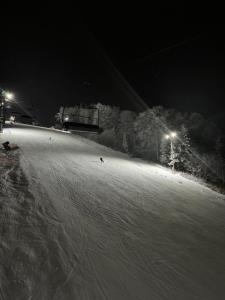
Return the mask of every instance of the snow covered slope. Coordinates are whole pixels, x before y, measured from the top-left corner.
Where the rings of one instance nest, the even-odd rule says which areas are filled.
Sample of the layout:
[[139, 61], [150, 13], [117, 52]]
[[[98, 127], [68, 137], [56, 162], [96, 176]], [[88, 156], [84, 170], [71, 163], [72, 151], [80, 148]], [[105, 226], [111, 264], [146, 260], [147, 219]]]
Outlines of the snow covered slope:
[[[125, 299], [134, 300], [161, 299], [178, 300], [205, 299], [225, 299], [225, 207], [224, 196], [161, 167], [138, 160], [133, 160], [125, 155], [78, 136], [49, 129], [18, 125], [4, 130], [3, 139], [20, 145], [20, 162], [14, 157], [15, 166], [2, 177], [2, 190], [0, 196], [0, 213], [2, 228], [0, 247], [1, 266], [0, 271], [0, 299], [98, 299]], [[99, 161], [100, 155], [105, 160], [104, 164]]]

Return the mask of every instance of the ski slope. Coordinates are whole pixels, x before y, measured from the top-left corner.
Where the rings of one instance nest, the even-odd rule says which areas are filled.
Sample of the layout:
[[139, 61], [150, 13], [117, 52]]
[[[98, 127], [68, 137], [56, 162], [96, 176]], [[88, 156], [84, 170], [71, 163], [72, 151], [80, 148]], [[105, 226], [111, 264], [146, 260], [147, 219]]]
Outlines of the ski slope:
[[[16, 154], [12, 154], [13, 166], [1, 175], [0, 209], [1, 225], [0, 254], [1, 261], [0, 274], [0, 299], [64, 299], [71, 299], [156, 300], [161, 299], [176, 300], [225, 299], [225, 200], [223, 196], [196, 182], [186, 179], [159, 166], [130, 158], [126, 155], [115, 151], [78, 136], [54, 130], [22, 125], [5, 128], [2, 138], [20, 146], [18, 161]], [[99, 162], [100, 155], [104, 159], [104, 163]]]

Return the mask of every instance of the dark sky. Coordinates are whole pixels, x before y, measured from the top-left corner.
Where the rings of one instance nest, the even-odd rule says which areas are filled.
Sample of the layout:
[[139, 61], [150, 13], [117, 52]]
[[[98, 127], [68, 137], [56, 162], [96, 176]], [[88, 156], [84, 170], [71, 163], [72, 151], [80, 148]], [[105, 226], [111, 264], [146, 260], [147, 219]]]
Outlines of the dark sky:
[[[154, 6], [150, 8], [142, 6], [125, 7], [111, 6], [107, 3], [106, 7], [87, 4], [84, 8], [80, 8], [51, 5], [24, 8], [20, 6], [14, 9], [10, 9], [1, 19], [0, 78], [0, 84], [3, 88], [12, 90], [16, 95], [17, 101], [26, 106], [32, 106], [41, 122], [53, 122], [53, 117], [61, 105], [71, 105], [82, 102], [97, 102], [118, 105], [123, 108], [141, 111], [148, 105], [163, 105], [167, 107], [172, 107], [185, 111], [199, 111], [208, 117], [217, 118], [222, 116], [224, 112], [225, 84], [225, 44], [223, 26], [219, 24], [209, 24], [199, 18], [199, 11], [189, 10], [185, 7]], [[206, 16], [206, 21], [212, 20]]]

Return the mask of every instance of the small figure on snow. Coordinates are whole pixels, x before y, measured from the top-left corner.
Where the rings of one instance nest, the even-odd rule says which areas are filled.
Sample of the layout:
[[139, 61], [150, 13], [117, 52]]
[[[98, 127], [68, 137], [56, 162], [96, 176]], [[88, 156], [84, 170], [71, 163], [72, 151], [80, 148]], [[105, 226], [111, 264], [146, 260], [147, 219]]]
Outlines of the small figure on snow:
[[15, 144], [11, 144], [9, 143], [11, 142], [7, 141], [3, 143], [2, 144], [5, 150], [10, 151], [10, 150], [14, 150], [20, 148]]
[[101, 164], [102, 163], [104, 163], [104, 161], [102, 157], [100, 157]]
[[52, 141], [52, 137], [49, 137], [49, 141]]
[[7, 141], [3, 143], [2, 144], [5, 150], [9, 151], [10, 150], [11, 150], [9, 141]]

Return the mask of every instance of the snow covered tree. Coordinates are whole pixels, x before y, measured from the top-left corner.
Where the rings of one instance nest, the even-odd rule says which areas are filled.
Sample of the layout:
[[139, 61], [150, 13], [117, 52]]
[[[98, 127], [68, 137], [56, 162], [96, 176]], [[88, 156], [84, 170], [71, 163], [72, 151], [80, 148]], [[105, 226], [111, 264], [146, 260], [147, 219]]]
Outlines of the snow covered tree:
[[174, 147], [173, 143], [171, 143], [171, 147], [170, 160], [168, 164], [170, 167], [171, 165], [171, 167], [174, 172], [175, 168], [175, 163], [176, 165], [179, 161], [179, 151], [178, 153], [177, 148]]
[[109, 129], [114, 128], [118, 121], [120, 116], [120, 108], [115, 106], [104, 105], [100, 103], [99, 102], [96, 106], [97, 109], [98, 107], [99, 113], [99, 122], [100, 128], [105, 129]]
[[126, 111], [121, 111], [119, 120], [115, 127], [116, 141], [117, 149], [118, 149], [127, 153], [132, 153], [134, 138], [134, 131], [133, 124], [136, 117], [135, 113], [131, 111], [125, 110]]
[[166, 111], [161, 107], [154, 107], [151, 109], [149, 109], [144, 112], [140, 113], [134, 123], [135, 137], [135, 155], [136, 155], [155, 161], [159, 161], [160, 157], [160, 142], [163, 134], [166, 130], [166, 121], [165, 117]]
[[217, 162], [215, 165], [215, 171], [217, 175], [220, 179], [223, 185], [225, 185], [225, 156], [224, 158], [225, 150], [225, 137], [220, 135], [220, 136], [217, 137], [215, 148], [216, 162]]
[[184, 125], [182, 125], [181, 130], [177, 132], [176, 133], [176, 137], [172, 138], [174, 137], [168, 135], [168, 139], [164, 138], [161, 142], [160, 149], [160, 162], [166, 165], [168, 165], [172, 167], [172, 169], [176, 169], [182, 171], [191, 171], [191, 161], [190, 152], [191, 154], [190, 145], [190, 138], [189, 138], [187, 130]]
[[127, 134], [124, 130], [123, 135], [123, 137], [122, 146], [125, 152], [128, 153], [129, 151], [128, 143], [127, 138]]
[[160, 162], [164, 165], [168, 165], [168, 164], [170, 160], [170, 154], [171, 148], [170, 144], [166, 138], [162, 137], [160, 147]]
[[177, 153], [178, 153], [177, 157], [178, 161], [176, 162], [176, 166], [178, 170], [182, 171], [191, 172], [192, 168], [193, 156], [191, 152], [190, 139], [188, 133], [188, 131], [184, 125], [182, 125], [181, 129], [178, 134], [178, 138], [176, 142]]
[[55, 116], [56, 122], [61, 122], [62, 121], [64, 108], [65, 107], [61, 106], [58, 113], [57, 112]]

